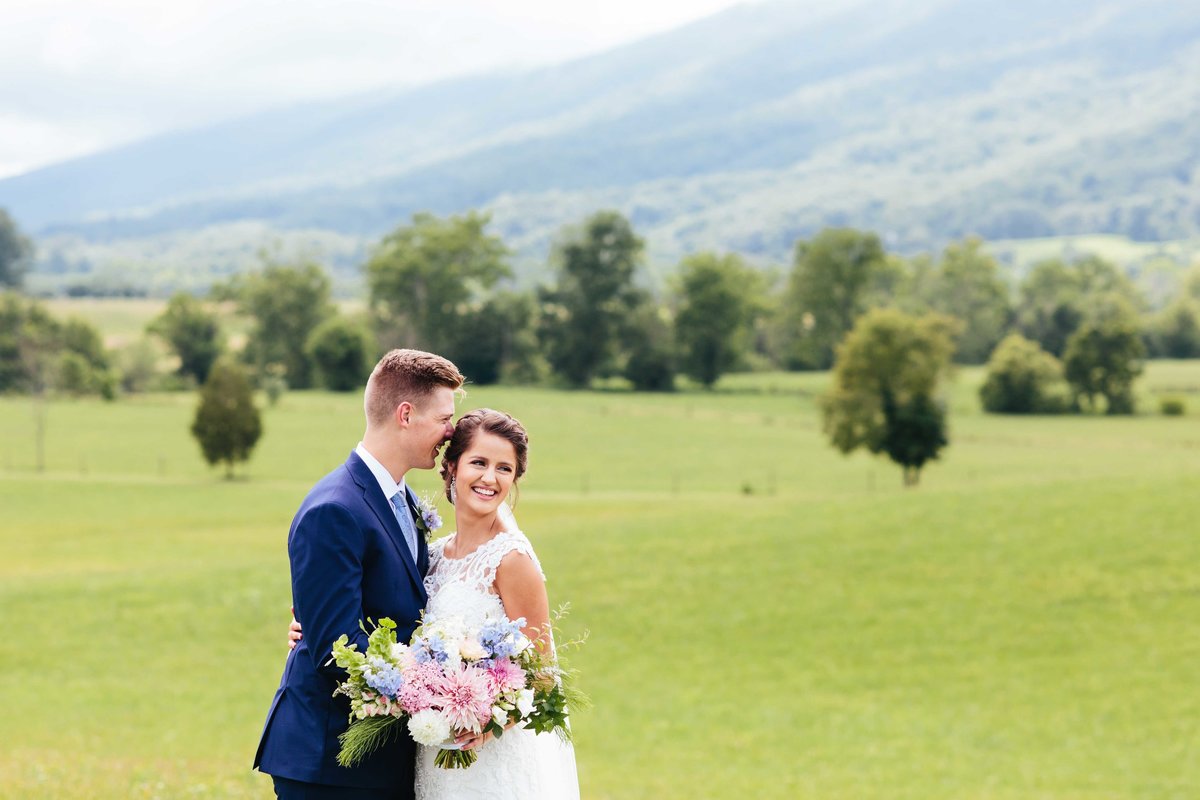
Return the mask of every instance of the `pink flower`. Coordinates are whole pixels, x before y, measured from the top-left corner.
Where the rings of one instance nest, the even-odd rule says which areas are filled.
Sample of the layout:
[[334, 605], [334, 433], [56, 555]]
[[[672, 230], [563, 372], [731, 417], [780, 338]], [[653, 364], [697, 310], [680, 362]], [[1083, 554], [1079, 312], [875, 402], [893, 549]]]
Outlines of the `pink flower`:
[[459, 669], [449, 669], [445, 675], [445, 685], [438, 702], [455, 730], [468, 730], [478, 733], [491, 717], [491, 709], [495, 696], [489, 683], [488, 675], [483, 671], [473, 666], [465, 666]]
[[411, 714], [433, 707], [438, 696], [444, 692], [445, 678], [439, 665], [433, 662], [414, 665], [404, 673], [405, 680], [398, 694], [399, 701], [405, 710]]
[[526, 685], [526, 677], [524, 671], [514, 662], [508, 659], [497, 659], [487, 671], [490, 686], [496, 695], [507, 691], [524, 689]]

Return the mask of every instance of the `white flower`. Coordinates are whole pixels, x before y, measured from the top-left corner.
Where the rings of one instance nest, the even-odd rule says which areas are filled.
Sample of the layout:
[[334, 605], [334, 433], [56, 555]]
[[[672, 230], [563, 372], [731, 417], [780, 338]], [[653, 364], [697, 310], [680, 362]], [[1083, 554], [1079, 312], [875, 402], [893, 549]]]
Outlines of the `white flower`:
[[492, 710], [492, 717], [494, 722], [503, 727], [508, 721], [508, 711], [499, 706], [494, 706]]
[[516, 705], [520, 713], [523, 718], [531, 715], [534, 709], [534, 693], [532, 689], [524, 689], [517, 693]]
[[402, 657], [408, 654], [409, 650], [408, 645], [399, 642], [391, 644], [391, 656], [393, 660], [400, 661]]
[[408, 722], [408, 729], [414, 741], [422, 745], [433, 746], [439, 745], [449, 739], [451, 731], [449, 721], [438, 711], [431, 708], [414, 713]]
[[485, 657], [486, 653], [476, 637], [468, 637], [461, 641], [459, 647], [459, 653], [463, 659], [471, 661], [477, 661]]

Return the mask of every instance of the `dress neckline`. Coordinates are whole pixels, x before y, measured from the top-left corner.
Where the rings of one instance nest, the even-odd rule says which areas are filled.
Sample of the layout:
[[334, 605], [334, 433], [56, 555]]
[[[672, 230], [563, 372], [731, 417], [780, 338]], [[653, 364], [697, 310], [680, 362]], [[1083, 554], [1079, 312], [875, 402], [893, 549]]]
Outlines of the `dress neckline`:
[[452, 540], [457, 540], [457, 531], [450, 533], [442, 544], [441, 549], [441, 559], [451, 562], [461, 562], [471, 558], [482, 551], [500, 538], [507, 535], [511, 535], [511, 532], [503, 528], [486, 540], [478, 545], [468, 553], [457, 557], [452, 557], [446, 554], [446, 547]]

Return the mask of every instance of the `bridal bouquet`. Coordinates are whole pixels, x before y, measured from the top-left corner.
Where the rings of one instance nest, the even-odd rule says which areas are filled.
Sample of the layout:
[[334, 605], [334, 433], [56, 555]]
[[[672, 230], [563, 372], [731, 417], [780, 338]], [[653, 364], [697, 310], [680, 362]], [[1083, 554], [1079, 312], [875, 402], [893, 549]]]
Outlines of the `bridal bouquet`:
[[520, 631], [526, 620], [488, 620], [472, 625], [459, 616], [450, 615], [423, 622], [407, 645], [396, 641], [394, 621], [384, 618], [369, 633], [366, 653], [359, 653], [344, 634], [333, 646], [333, 659], [349, 676], [335, 691], [350, 698], [351, 724], [342, 737], [338, 763], [348, 767], [356, 764], [387, 741], [406, 732], [420, 744], [440, 747], [434, 763], [441, 768], [469, 767], [478, 757], [473, 750], [458, 750], [453, 740], [460, 734], [489, 732], [498, 739], [510, 725], [518, 724], [538, 732], [553, 732], [568, 739], [568, 698], [579, 699], [564, 683], [565, 672], [559, 667], [552, 649], [544, 643], [550, 636], [532, 641]]

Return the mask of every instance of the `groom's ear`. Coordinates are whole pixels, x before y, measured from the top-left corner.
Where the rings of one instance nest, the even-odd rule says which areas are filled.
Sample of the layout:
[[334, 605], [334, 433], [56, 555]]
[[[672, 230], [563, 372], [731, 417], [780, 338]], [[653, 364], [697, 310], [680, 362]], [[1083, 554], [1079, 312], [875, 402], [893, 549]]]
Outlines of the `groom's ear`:
[[413, 413], [415, 409], [414, 405], [408, 401], [404, 401], [397, 406], [394, 413], [394, 419], [398, 426], [405, 429], [410, 424]]

